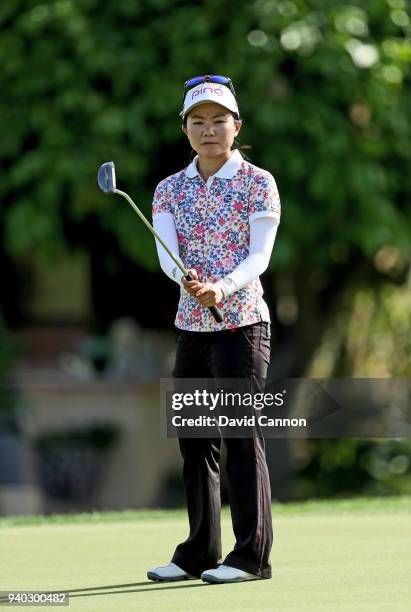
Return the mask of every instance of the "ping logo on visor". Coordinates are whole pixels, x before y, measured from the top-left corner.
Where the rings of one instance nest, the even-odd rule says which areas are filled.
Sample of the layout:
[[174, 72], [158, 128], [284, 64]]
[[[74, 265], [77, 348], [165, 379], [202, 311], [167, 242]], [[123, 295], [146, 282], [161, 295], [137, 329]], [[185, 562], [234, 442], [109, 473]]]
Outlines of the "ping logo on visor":
[[[207, 102], [211, 102], [219, 104], [233, 113], [239, 118], [239, 111], [236, 99], [231, 88], [226, 83], [214, 83], [208, 79], [202, 79], [201, 82], [186, 91], [186, 92], [183, 104], [183, 109], [180, 115], [184, 118], [190, 110], [196, 106]], [[188, 81], [189, 83], [193, 81]]]
[[195, 97], [196, 97], [202, 94], [206, 94], [208, 92], [214, 93], [215, 95], [224, 96], [224, 92], [221, 87], [214, 87], [206, 86], [202, 88], [196, 88], [190, 91], [192, 101]]

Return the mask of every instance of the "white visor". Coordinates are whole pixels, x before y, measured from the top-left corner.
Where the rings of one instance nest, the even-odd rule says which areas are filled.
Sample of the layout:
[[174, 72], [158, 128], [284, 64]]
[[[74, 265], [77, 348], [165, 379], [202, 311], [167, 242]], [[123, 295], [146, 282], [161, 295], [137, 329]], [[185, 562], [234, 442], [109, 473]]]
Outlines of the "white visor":
[[224, 85], [210, 82], [203, 82], [188, 91], [185, 97], [183, 109], [180, 114], [184, 118], [190, 110], [199, 105], [208, 102], [216, 103], [239, 115], [239, 109], [235, 98], [230, 89]]

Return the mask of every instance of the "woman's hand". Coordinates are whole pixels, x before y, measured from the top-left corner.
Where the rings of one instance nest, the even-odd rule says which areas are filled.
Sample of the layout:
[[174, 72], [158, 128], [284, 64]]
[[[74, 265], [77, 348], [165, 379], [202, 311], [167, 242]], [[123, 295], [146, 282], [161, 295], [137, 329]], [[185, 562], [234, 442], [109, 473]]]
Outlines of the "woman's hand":
[[198, 279], [198, 275], [195, 269], [191, 269], [187, 271], [194, 280], [188, 281], [182, 276], [182, 282], [187, 292], [191, 295], [196, 298], [199, 304], [205, 307], [215, 306], [222, 300], [223, 294], [220, 288], [214, 284], [209, 282], [201, 283]]
[[203, 306], [208, 307], [217, 305], [223, 298], [223, 294], [221, 289], [216, 285], [212, 283], [207, 282], [202, 284], [202, 286], [195, 294], [197, 301]]
[[195, 297], [196, 292], [203, 287], [203, 283], [198, 280], [198, 275], [195, 269], [189, 269], [188, 272], [193, 280], [189, 281], [183, 275], [181, 279], [186, 292]]

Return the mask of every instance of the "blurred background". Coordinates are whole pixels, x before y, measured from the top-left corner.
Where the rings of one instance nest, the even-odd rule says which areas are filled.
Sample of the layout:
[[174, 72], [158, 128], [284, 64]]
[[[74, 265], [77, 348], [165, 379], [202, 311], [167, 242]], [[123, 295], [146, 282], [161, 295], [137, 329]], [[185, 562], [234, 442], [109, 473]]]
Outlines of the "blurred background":
[[[0, 185], [0, 515], [184, 505], [178, 442], [159, 438], [159, 378], [170, 377], [174, 356], [175, 332], [173, 324], [179, 288], [160, 272], [153, 239], [122, 198], [104, 196], [97, 188], [96, 174], [101, 162], [115, 160], [119, 186], [131, 195], [150, 219], [152, 196], [158, 181], [188, 164], [190, 149], [180, 128], [183, 81], [193, 76], [209, 73], [229, 75], [233, 79], [243, 119], [241, 142], [251, 162], [272, 172], [278, 184], [282, 205], [282, 218], [270, 265], [262, 280], [272, 317], [272, 377], [331, 377], [410, 378], [411, 374], [411, 287], [410, 264], [411, 212], [411, 137], [410, 118], [411, 10], [406, 0], [328, 1], [148, 0], [8, 0], [0, 4], [0, 159], [2, 174]], [[411, 438], [391, 439], [267, 439], [267, 450], [274, 500], [411, 493]], [[223, 476], [222, 497], [227, 502], [227, 487]]]

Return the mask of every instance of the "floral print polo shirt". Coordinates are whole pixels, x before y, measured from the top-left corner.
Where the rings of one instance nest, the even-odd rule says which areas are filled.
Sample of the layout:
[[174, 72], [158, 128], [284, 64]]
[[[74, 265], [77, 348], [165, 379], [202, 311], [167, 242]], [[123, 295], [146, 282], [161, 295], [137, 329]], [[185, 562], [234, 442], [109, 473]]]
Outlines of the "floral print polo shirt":
[[[172, 213], [177, 231], [180, 257], [185, 267], [195, 269], [201, 282], [216, 282], [232, 272], [249, 254], [250, 221], [258, 217], [271, 216], [280, 219], [280, 199], [274, 178], [270, 173], [246, 161], [236, 148], [224, 165], [205, 183], [197, 170], [197, 156], [187, 168], [162, 180], [155, 190], [152, 211], [154, 216], [161, 212]], [[200, 305], [195, 298], [182, 289], [175, 321], [176, 327], [183, 330], [206, 332], [232, 329], [262, 321], [270, 322], [269, 310], [263, 298], [263, 290], [259, 277], [218, 304], [224, 319], [222, 323], [216, 323], [208, 308]]]

